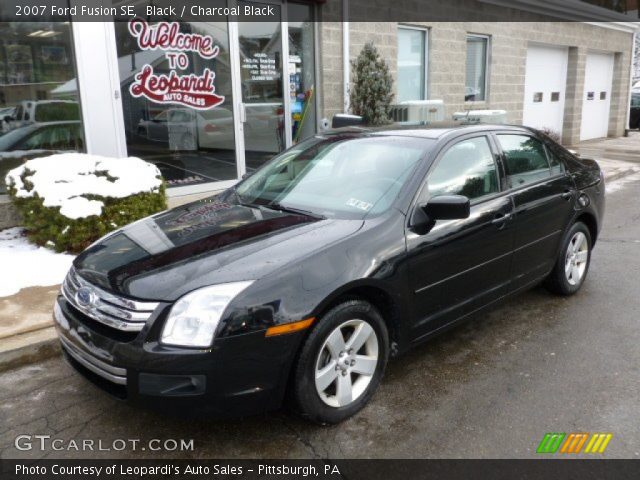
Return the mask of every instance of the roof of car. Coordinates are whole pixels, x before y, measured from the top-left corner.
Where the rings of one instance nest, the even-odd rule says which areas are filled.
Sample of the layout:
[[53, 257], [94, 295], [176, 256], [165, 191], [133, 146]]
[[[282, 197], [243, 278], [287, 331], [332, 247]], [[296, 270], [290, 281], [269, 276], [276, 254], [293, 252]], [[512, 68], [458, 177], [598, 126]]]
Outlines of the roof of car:
[[334, 129], [324, 132], [327, 134], [341, 134], [350, 133], [357, 134], [386, 135], [416, 137], [436, 139], [455, 130], [462, 134], [477, 131], [504, 130], [514, 130], [521, 131], [532, 130], [527, 127], [516, 125], [494, 124], [473, 124], [457, 122], [435, 122], [427, 125], [404, 125], [400, 124], [386, 125], [377, 127], [353, 126]]

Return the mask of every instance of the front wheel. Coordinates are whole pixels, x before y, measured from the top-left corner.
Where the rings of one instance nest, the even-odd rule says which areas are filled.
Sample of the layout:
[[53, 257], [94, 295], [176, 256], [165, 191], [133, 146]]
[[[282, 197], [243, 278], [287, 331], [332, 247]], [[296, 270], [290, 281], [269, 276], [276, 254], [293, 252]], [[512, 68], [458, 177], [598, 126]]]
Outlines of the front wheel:
[[342, 303], [333, 308], [322, 317], [303, 345], [294, 373], [293, 386], [294, 399], [302, 416], [318, 423], [337, 423], [353, 415], [365, 406], [378, 388], [387, 363], [389, 344], [388, 334], [385, 323], [377, 309], [366, 301], [354, 300]]
[[553, 270], [547, 279], [545, 283], [548, 289], [553, 292], [558, 294], [567, 296], [576, 293], [582, 285], [586, 277], [590, 263], [592, 243], [590, 232], [586, 225], [580, 222], [576, 222], [570, 229], [564, 239], [562, 248]]

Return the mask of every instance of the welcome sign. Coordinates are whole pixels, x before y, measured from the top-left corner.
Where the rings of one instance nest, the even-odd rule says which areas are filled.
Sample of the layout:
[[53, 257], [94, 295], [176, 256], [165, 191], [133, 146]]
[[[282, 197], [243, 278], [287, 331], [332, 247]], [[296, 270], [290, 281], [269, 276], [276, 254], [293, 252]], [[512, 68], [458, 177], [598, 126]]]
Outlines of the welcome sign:
[[137, 18], [130, 21], [128, 25], [129, 32], [137, 41], [138, 47], [142, 50], [163, 50], [171, 71], [167, 74], [157, 74], [151, 64], [144, 64], [139, 72], [135, 75], [134, 80], [129, 89], [133, 98], [144, 97], [153, 102], [163, 104], [177, 104], [203, 110], [212, 108], [224, 102], [225, 97], [215, 93], [215, 72], [206, 67], [201, 74], [180, 74], [190, 66], [189, 53], [194, 53], [207, 60], [216, 59], [220, 50], [210, 35], [180, 32], [180, 22], [162, 22], [152, 25], [141, 19]]

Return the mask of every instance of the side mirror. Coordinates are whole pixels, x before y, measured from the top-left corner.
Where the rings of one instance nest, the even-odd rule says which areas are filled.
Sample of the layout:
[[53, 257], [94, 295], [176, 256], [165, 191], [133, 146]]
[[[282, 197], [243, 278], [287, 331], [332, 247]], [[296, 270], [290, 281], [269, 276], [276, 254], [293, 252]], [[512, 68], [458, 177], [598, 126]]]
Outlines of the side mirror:
[[470, 214], [470, 200], [466, 196], [458, 195], [439, 195], [431, 198], [427, 203], [416, 208], [412, 216], [411, 223], [412, 230], [419, 234], [425, 234], [432, 228], [437, 220], [451, 220], [468, 218]]
[[364, 121], [362, 116], [346, 114], [335, 114], [332, 119], [332, 123], [331, 128], [338, 128], [354, 126], [363, 126]]
[[470, 213], [470, 201], [466, 196], [458, 195], [442, 195], [431, 198], [423, 208], [427, 216], [433, 220], [443, 220], [464, 219], [469, 217]]

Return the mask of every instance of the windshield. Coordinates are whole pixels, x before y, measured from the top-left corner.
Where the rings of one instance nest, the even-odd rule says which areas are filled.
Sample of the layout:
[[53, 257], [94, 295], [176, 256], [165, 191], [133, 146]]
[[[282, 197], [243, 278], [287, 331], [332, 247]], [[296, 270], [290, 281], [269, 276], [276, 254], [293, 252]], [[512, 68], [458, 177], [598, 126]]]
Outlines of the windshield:
[[424, 157], [434, 140], [397, 136], [371, 136], [334, 135], [323, 137], [314, 137], [277, 156], [237, 187], [236, 192], [240, 201], [247, 204], [285, 207], [308, 211], [313, 214], [331, 218], [363, 218], [369, 214], [380, 214], [388, 209], [411, 174], [419, 160]]

